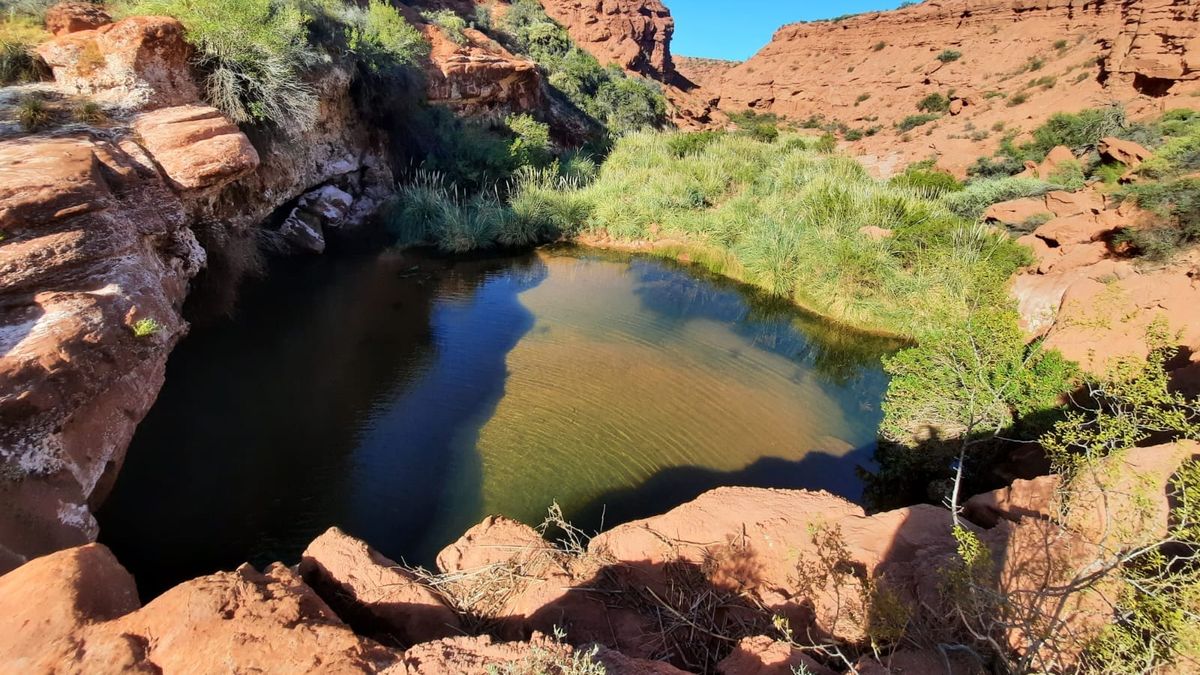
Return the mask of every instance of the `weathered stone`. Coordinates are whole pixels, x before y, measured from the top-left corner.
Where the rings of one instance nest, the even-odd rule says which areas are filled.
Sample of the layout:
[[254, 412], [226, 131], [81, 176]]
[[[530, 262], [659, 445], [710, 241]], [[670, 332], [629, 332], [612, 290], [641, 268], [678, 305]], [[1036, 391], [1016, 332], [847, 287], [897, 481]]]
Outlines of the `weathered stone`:
[[49, 8], [46, 13], [45, 20], [46, 29], [55, 36], [59, 36], [97, 28], [111, 22], [111, 18], [101, 5], [90, 2], [67, 1], [58, 3]]
[[161, 168], [173, 188], [182, 191], [220, 188], [229, 182], [254, 170], [260, 165], [259, 155], [244, 133], [215, 108], [199, 105], [188, 105], [160, 109], [139, 115], [134, 122], [134, 128], [142, 144]]
[[88, 96], [100, 102], [125, 109], [136, 110], [193, 103], [200, 100], [199, 91], [192, 76], [190, 65], [192, 50], [184, 38], [185, 30], [177, 20], [166, 17], [132, 17], [113, 24], [107, 24], [94, 29], [64, 34], [39, 46], [38, 53], [52, 68], [58, 88], [73, 94]]
[[352, 623], [410, 645], [460, 634], [462, 629], [457, 615], [411, 574], [361, 541], [347, 535], [337, 528], [331, 528], [311, 543], [304, 552], [299, 568], [300, 574], [342, 617]]

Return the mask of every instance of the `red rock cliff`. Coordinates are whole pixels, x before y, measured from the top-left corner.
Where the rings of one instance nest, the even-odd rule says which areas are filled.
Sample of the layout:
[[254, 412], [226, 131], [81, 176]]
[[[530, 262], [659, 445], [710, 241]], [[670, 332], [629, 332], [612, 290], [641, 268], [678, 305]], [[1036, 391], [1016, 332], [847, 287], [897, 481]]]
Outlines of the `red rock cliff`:
[[[1074, 111], [1119, 100], [1135, 115], [1186, 104], [1200, 87], [1200, 3], [1168, 0], [931, 0], [895, 11], [868, 14], [837, 21], [785, 25], [755, 57], [729, 70], [715, 83], [703, 77], [726, 111], [753, 109], [804, 119], [816, 115], [865, 131], [876, 127], [877, 133], [854, 144], [860, 154], [877, 156], [884, 174], [908, 161], [939, 155], [958, 171], [977, 156], [991, 151], [1004, 130], [1030, 129], [1056, 111]], [[960, 100], [947, 117], [904, 134], [893, 131], [893, 124], [918, 112], [917, 103], [934, 92]]]

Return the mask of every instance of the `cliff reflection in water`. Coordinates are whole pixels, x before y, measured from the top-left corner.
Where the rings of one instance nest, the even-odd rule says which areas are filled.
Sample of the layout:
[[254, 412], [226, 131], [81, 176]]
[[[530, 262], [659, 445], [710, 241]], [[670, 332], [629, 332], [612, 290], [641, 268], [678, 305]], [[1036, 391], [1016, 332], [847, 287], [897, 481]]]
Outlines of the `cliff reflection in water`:
[[536, 522], [553, 500], [588, 529], [598, 527], [608, 504], [607, 523], [685, 501], [707, 487], [728, 484], [826, 488], [856, 499], [861, 491], [852, 469], [872, 448], [885, 381], [878, 359], [896, 344], [840, 330], [790, 309], [751, 298], [739, 287], [698, 276], [665, 262], [610, 255], [554, 252], [462, 262], [398, 254], [292, 261], [276, 265], [269, 278], [246, 288], [233, 320], [195, 329], [172, 356], [162, 396], [138, 431], [115, 491], [100, 513], [101, 535], [151, 595], [181, 579], [242, 563], [294, 562], [310, 539], [336, 524], [394, 557], [428, 565], [437, 551], [489, 512]]

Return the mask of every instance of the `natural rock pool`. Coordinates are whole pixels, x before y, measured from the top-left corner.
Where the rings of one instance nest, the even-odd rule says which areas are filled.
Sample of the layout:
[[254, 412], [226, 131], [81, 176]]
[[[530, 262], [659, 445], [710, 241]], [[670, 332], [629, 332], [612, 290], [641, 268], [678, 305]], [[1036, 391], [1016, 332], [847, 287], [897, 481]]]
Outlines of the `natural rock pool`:
[[150, 596], [183, 579], [242, 563], [295, 562], [307, 543], [332, 524], [364, 539], [390, 557], [429, 566], [437, 551], [487, 514], [501, 513], [536, 525], [555, 500], [571, 520], [588, 531], [664, 511], [720, 484], [823, 489], [857, 500], [862, 492], [854, 467], [870, 460], [886, 381], [879, 361], [896, 343], [846, 331], [790, 309], [764, 302], [740, 287], [654, 259], [567, 250], [501, 258], [450, 260], [396, 253], [287, 261], [274, 266], [269, 278], [247, 285], [232, 319], [196, 329], [172, 354], [162, 395], [137, 432], [114, 490], [99, 514], [101, 535]]

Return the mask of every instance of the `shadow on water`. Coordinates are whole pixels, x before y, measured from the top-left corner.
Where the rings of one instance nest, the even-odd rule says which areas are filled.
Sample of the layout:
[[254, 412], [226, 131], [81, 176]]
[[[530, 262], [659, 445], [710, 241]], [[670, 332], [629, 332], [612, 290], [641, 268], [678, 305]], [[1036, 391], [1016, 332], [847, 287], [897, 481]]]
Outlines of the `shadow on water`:
[[[251, 562], [259, 566], [275, 560], [295, 560], [310, 539], [334, 524], [373, 541], [387, 553], [400, 557], [387, 543], [421, 541], [431, 519], [463, 495], [442, 493], [443, 481], [456, 462], [470, 461], [470, 428], [485, 421], [503, 392], [505, 354], [533, 324], [516, 295], [545, 277], [536, 256], [453, 263], [378, 256], [276, 262], [268, 279], [246, 285], [238, 312], [230, 321], [196, 330], [172, 353], [160, 398], [138, 430], [113, 493], [98, 514], [101, 538], [134, 573], [147, 598], [186, 578]], [[495, 307], [486, 323], [459, 324], [454, 317], [480, 294]], [[398, 490], [397, 471], [414, 474]], [[469, 376], [470, 387], [454, 387]], [[389, 424], [372, 426], [382, 416]]]
[[863, 484], [856, 472], [856, 466], [870, 463], [875, 447], [873, 443], [840, 456], [813, 450], [797, 461], [774, 458], [764, 458], [739, 471], [721, 472], [694, 466], [671, 468], [660, 472], [640, 486], [608, 493], [572, 514], [572, 524], [589, 533], [601, 531], [622, 523], [662, 514], [715, 488], [727, 486], [823, 490], [857, 503], [863, 496]]

